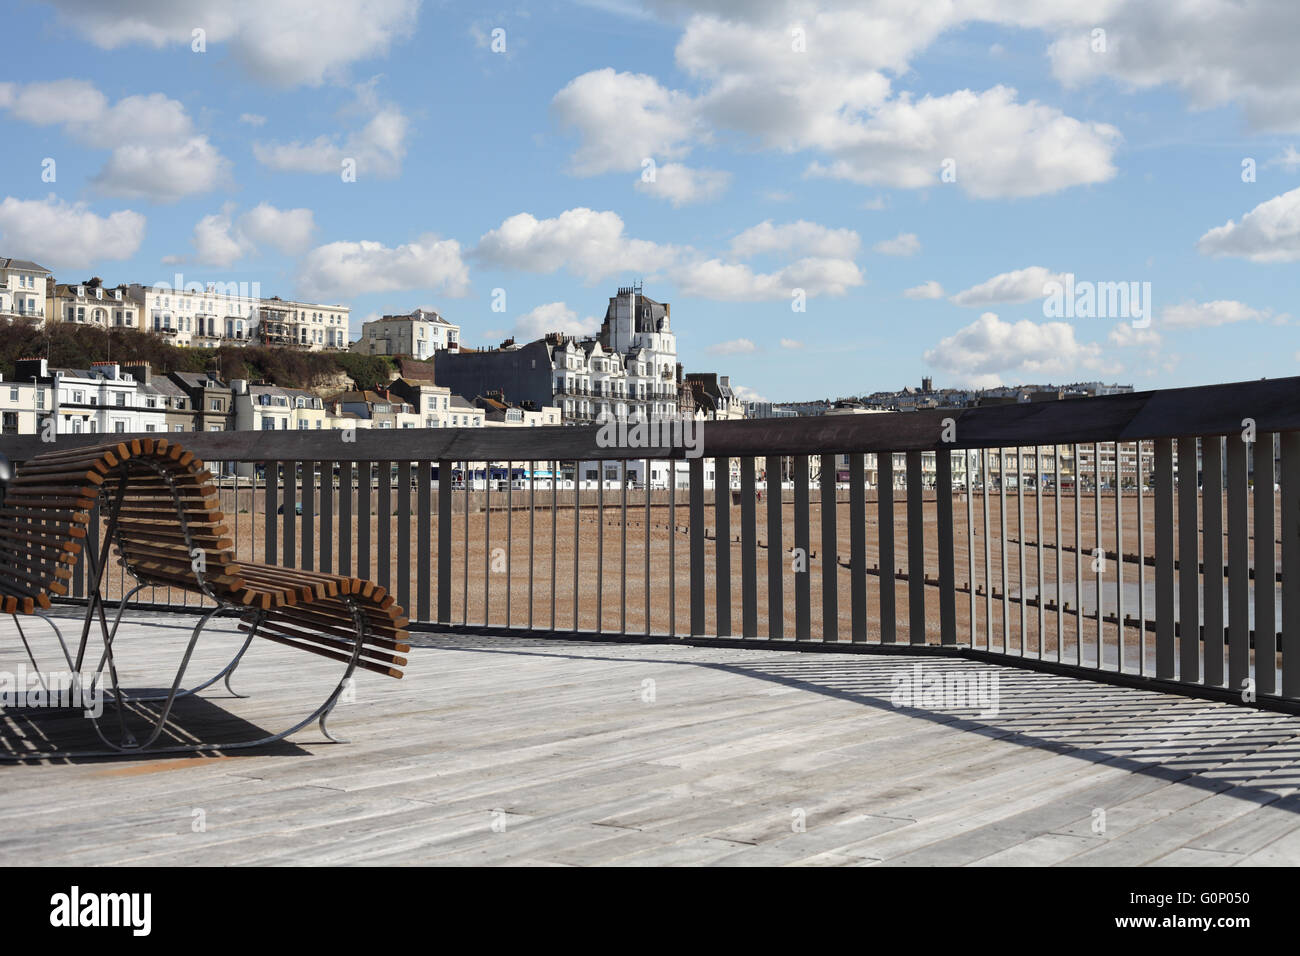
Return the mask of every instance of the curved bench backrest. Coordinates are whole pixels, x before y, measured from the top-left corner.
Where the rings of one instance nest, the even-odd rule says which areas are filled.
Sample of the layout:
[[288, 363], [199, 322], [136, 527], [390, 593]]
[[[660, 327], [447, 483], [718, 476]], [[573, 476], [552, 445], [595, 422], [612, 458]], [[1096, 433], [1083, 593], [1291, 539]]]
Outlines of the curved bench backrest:
[[[200, 580], [216, 593], [225, 593], [241, 584], [225, 530], [217, 496], [200, 459], [165, 438], [136, 440], [49, 452], [24, 462], [9, 485], [0, 512], [0, 610], [27, 613], [50, 605], [50, 596], [64, 596], [87, 535], [92, 508], [98, 499], [106, 509], [121, 501], [114, 541], [128, 569], [140, 580], [198, 590]], [[178, 499], [189, 531], [189, 543], [178, 514]]]

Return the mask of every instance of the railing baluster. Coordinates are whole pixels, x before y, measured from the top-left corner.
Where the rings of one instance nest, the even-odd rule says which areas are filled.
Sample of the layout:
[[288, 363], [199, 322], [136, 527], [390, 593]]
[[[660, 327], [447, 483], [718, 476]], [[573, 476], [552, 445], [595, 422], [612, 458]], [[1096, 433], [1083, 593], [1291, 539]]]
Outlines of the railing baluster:
[[921, 644], [926, 642], [925, 623], [926, 604], [925, 591], [925, 546], [922, 453], [918, 451], [909, 451], [906, 455], [906, 511], [907, 525], [909, 620], [909, 644]]
[[952, 505], [952, 452], [941, 446], [936, 452], [936, 495], [940, 632], [941, 644], [950, 645], [957, 643], [955, 599], [955, 568], [954, 523]]
[[849, 454], [850, 488], [850, 548], [851, 640], [858, 643], [867, 641], [867, 577], [866, 570], [865, 457], [863, 453]]
[[[767, 636], [773, 640], [780, 640], [785, 637], [785, 554], [781, 531], [781, 511], [783, 507], [781, 488], [781, 465], [782, 459], [780, 455], [767, 455]], [[864, 544], [862, 560], [866, 562], [866, 550]]]
[[1018, 445], [1015, 450], [1016, 455], [1017, 501], [1018, 573], [1019, 585], [1019, 623], [1018, 646], [1019, 654], [1024, 657], [1027, 611], [1026, 576], [1025, 563], [1026, 551], [1024, 499], [1023, 448]]
[[651, 530], [652, 519], [651, 496], [651, 460], [647, 457], [644, 462], [643, 489], [645, 500], [644, 547], [645, 599], [645, 634], [647, 638], [651, 633]]
[[1146, 533], [1144, 501], [1145, 497], [1145, 477], [1143, 468], [1144, 454], [1143, 442], [1136, 442], [1136, 466], [1137, 511], [1136, 515], [1138, 547], [1138, 633], [1139, 675], [1147, 674], [1146, 582], [1145, 543]]
[[620, 624], [619, 633], [623, 635], [627, 634], [627, 603], [628, 569], [627, 542], [628, 520], [628, 488], [629, 480], [627, 459], [622, 459], [620, 463], [621, 493], [621, 548], [620, 571]]
[[715, 458], [715, 600], [717, 631], [719, 637], [732, 636], [731, 611], [731, 576], [730, 501], [729, 458]]
[[1160, 679], [1175, 679], [1174, 579], [1173, 486], [1173, 444], [1171, 439], [1157, 439], [1155, 446], [1155, 495], [1154, 510], [1155, 536], [1153, 549], [1156, 565], [1156, 605], [1155, 609], [1156, 631], [1156, 676]]
[[794, 640], [812, 641], [812, 537], [809, 526], [812, 509], [808, 455], [796, 455], [791, 462], [794, 481]]
[[1257, 432], [1254, 449], [1255, 620], [1254, 634], [1255, 690], [1259, 693], [1276, 693], [1276, 654], [1275, 557], [1274, 442], [1272, 433]]
[[315, 536], [315, 474], [316, 462], [311, 459], [300, 462], [301, 474], [301, 484], [302, 518], [301, 541], [302, 566], [303, 570], [314, 570]]
[[378, 548], [378, 583], [388, 591], [392, 593], [391, 555], [393, 538], [392, 533], [392, 461], [382, 460], [377, 464], [378, 480], [377, 530], [375, 543]]
[[1116, 546], [1116, 603], [1117, 637], [1116, 672], [1122, 672], [1124, 663], [1125, 623], [1124, 584], [1124, 565], [1125, 559], [1123, 521], [1122, 460], [1122, 443], [1114, 442], [1114, 483]]
[[605, 537], [604, 504], [605, 460], [597, 461], [598, 470], [597, 507], [597, 553], [596, 557], [597, 569], [596, 602], [596, 632], [601, 633], [604, 629], [603, 614], [604, 578], [604, 541]]
[[741, 553], [742, 575], [742, 636], [748, 638], [757, 638], [757, 560], [755, 480], [754, 476], [755, 458], [743, 456], [740, 460], [741, 478]]
[[[471, 463], [467, 460], [462, 463], [464, 491], [464, 506], [463, 525], [464, 529], [463, 562], [463, 624], [468, 625], [469, 621], [469, 600], [470, 556], [470, 502], [472, 478]], [[575, 556], [576, 552], [577, 537], [575, 532]]]
[[1064, 611], [1062, 583], [1064, 542], [1061, 531], [1062, 515], [1061, 500], [1062, 494], [1060, 460], [1060, 445], [1052, 444], [1053, 456], [1054, 524], [1055, 559], [1056, 644], [1055, 661], [1060, 662], [1064, 635]]
[[535, 561], [535, 524], [536, 502], [536, 460], [530, 460], [527, 464], [529, 476], [529, 540], [528, 605], [528, 627], [530, 631], [534, 629]]
[[427, 459], [416, 464], [417, 498], [416, 551], [416, 615], [411, 615], [421, 621], [431, 621], [431, 612], [432, 543], [431, 536], [432, 512], [432, 463]]
[[822, 598], [822, 641], [838, 641], [840, 637], [839, 588], [839, 546], [836, 541], [835, 490], [835, 455], [822, 455], [819, 464], [821, 472], [821, 487], [818, 495], [821, 505]]
[[1037, 608], [1037, 638], [1036, 657], [1041, 660], [1043, 656], [1045, 621], [1044, 559], [1044, 549], [1045, 539], [1043, 525], [1043, 480], [1042, 445], [1034, 445], [1035, 472], [1034, 477], [1035, 505], [1035, 530], [1036, 574], [1035, 585]]
[[558, 501], [559, 465], [558, 459], [550, 462], [552, 496], [551, 497], [551, 545], [550, 558], [551, 578], [550, 631], [555, 633], [557, 625], [557, 608], [558, 602], [557, 595], [558, 569]]
[[505, 620], [505, 627], [510, 628], [512, 620], [513, 588], [512, 581], [513, 559], [512, 555], [513, 541], [513, 462], [508, 460], [506, 466], [507, 483], [506, 496], [506, 516], [507, 520], [506, 535], [506, 579], [505, 602], [506, 613]]
[[[877, 499], [878, 529], [880, 641], [884, 643], [896, 643], [896, 596], [895, 535], [893, 452], [877, 452]], [[796, 504], [796, 537], [798, 534], [798, 519], [799, 511]], [[796, 491], [799, 484], [796, 477]]]
[[1007, 484], [1006, 453], [1004, 448], [998, 448], [999, 470], [1001, 559], [1000, 559], [1002, 594], [1002, 628], [1003, 632], [1002, 653], [1009, 653], [1010, 632], [1009, 581], [1009, 570], [1007, 556]]
[[1095, 635], [1096, 657], [1095, 667], [1101, 669], [1104, 641], [1104, 595], [1102, 587], [1105, 563], [1105, 548], [1102, 533], [1102, 496], [1101, 463], [1102, 448], [1100, 443], [1093, 443], [1094, 485], [1094, 557], [1096, 570], [1094, 584], [1097, 610]]
[[412, 514], [411, 501], [411, 481], [412, 469], [410, 460], [402, 460], [398, 466], [397, 575], [397, 602], [408, 614], [411, 608], [410, 593], [411, 518]]
[[980, 451], [980, 465], [984, 544], [985, 600], [986, 630], [985, 651], [993, 651], [993, 596], [991, 555], [992, 557], [990, 515], [989, 454], [987, 448]]
[[451, 593], [452, 579], [451, 562], [453, 545], [452, 540], [452, 461], [443, 459], [438, 461], [439, 475], [438, 504], [438, 601], [437, 619], [439, 623], [451, 624]]
[[1072, 464], [1074, 479], [1075, 582], [1076, 623], [1075, 632], [1076, 643], [1075, 654], [1075, 664], [1080, 665], [1082, 661], [1082, 654], [1084, 623], [1084, 610], [1082, 586], [1082, 564], [1083, 560], [1082, 545], [1082, 470], [1079, 457], [1079, 444], [1072, 444]]
[[484, 465], [485, 482], [483, 503], [484, 521], [484, 567], [483, 624], [488, 627], [491, 623], [490, 614], [491, 592], [491, 565], [492, 561], [491, 532], [491, 502], [492, 480], [491, 476], [492, 466], [491, 460], [485, 460]]
[[668, 472], [669, 503], [668, 507], [669, 543], [669, 574], [668, 578], [669, 592], [668, 618], [669, 622], [668, 633], [670, 637], [677, 637], [676, 592], [677, 566], [676, 561], [676, 501], [677, 459], [667, 460]]
[[1235, 691], [1241, 691], [1250, 675], [1250, 554], [1248, 500], [1248, 444], [1239, 436], [1228, 436], [1226, 453], [1227, 477], [1227, 499], [1229, 631], [1228, 670], [1228, 687]]
[[976, 587], [974, 501], [973, 496], [974, 454], [969, 451], [963, 451], [965, 477], [967, 542], [969, 617], [969, 628], [968, 641], [971, 648], [976, 647], [977, 619], [977, 608]]
[[357, 511], [358, 533], [357, 558], [357, 576], [365, 581], [371, 579], [372, 558], [371, 551], [371, 535], [373, 462], [367, 460], [357, 464], [358, 480], [358, 500]]
[[689, 482], [688, 496], [689, 500], [689, 565], [690, 587], [690, 636], [703, 636], [705, 632], [705, 604], [706, 600], [705, 583], [704, 498], [704, 460], [698, 457], [690, 459], [688, 468]]
[[1202, 440], [1202, 547], [1204, 567], [1203, 604], [1204, 630], [1204, 680], [1207, 685], [1218, 687], [1224, 683], [1224, 577], [1223, 550], [1224, 532], [1222, 518], [1223, 494], [1222, 467], [1222, 439], [1218, 437], [1207, 437]]
[[1283, 671], [1281, 692], [1286, 698], [1300, 698], [1300, 432], [1291, 431], [1281, 434], [1281, 488], [1282, 656]]
[[1179, 641], [1179, 680], [1189, 683], [1196, 683], [1201, 681], [1199, 582], [1197, 472], [1196, 438], [1179, 438], [1177, 445], [1178, 477], [1177, 519], [1178, 535], [1178, 583], [1179, 605], [1178, 621]]
[[340, 462], [339, 491], [339, 572], [345, 576], [353, 576], [352, 559], [353, 510], [353, 462], [345, 460]]
[[[581, 461], [574, 460], [574, 520], [573, 524], [574, 532], [573, 565], [573, 631], [578, 632], [580, 625], [579, 585], [580, 551], [580, 473]], [[603, 473], [603, 461], [598, 461], [598, 474]], [[603, 528], [599, 538], [603, 541]], [[596, 630], [600, 629], [598, 620]]]
[[334, 529], [334, 461], [321, 461], [320, 466], [320, 508], [319, 565], [322, 572], [333, 573]]
[[283, 563], [289, 567], [296, 567], [295, 550], [295, 526], [298, 497], [298, 471], [302, 463], [297, 461], [286, 461], [284, 475], [285, 497], [282, 507], [283, 517]]

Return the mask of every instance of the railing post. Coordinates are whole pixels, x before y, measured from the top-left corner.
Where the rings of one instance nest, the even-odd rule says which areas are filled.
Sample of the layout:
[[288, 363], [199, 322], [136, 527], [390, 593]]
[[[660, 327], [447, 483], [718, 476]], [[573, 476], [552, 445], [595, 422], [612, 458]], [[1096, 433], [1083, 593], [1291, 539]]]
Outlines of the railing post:
[[755, 639], [758, 635], [757, 612], [757, 566], [756, 493], [754, 473], [755, 457], [740, 457], [741, 479], [741, 552], [742, 574], [742, 636]]
[[1204, 628], [1203, 651], [1204, 682], [1211, 686], [1222, 686], [1224, 682], [1224, 632], [1223, 609], [1224, 580], [1223, 565], [1223, 526], [1222, 439], [1214, 436], [1202, 438], [1202, 548], [1204, 568], [1203, 585], [1203, 606]]
[[836, 503], [836, 484], [835, 455], [823, 453], [820, 457], [820, 519], [822, 562], [822, 641], [838, 641], [838, 563]]

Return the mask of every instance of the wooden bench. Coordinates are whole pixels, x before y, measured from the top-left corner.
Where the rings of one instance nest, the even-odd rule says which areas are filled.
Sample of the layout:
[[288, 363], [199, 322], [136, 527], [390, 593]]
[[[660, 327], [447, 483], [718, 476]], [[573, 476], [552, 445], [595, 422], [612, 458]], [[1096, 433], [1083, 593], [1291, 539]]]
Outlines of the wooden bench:
[[[24, 462], [16, 475], [5, 475], [0, 463], [0, 483], [5, 483], [0, 509], [0, 610], [13, 616], [40, 614], [54, 629], [72, 674], [80, 676], [95, 622], [103, 639], [98, 666], [91, 672], [90, 686], [103, 689], [105, 671], [121, 727], [117, 740], [110, 739], [95, 717], [94, 730], [113, 753], [150, 748], [164, 729], [174, 701], [223, 679], [230, 690], [229, 679], [256, 637], [345, 664], [344, 674], [320, 708], [287, 730], [247, 742], [156, 747], [151, 751], [218, 750], [255, 746], [279, 740], [315, 720], [330, 740], [326, 719], [357, 668], [400, 679], [409, 649], [406, 617], [385, 589], [360, 578], [237, 561], [212, 478], [200, 460], [176, 443], [161, 437], [51, 451]], [[168, 694], [162, 697], [127, 697], [118, 685], [112, 647], [127, 601], [144, 587], [182, 588], [212, 601], [194, 629]], [[207, 622], [221, 614], [239, 615], [245, 638], [238, 652], [218, 674], [185, 691], [181, 686], [192, 652]], [[53, 621], [43, 614], [54, 598], [67, 596], [78, 560], [87, 563], [88, 604], [75, 659]], [[91, 525], [96, 505], [104, 523], [104, 552], [111, 545], [136, 584], [119, 599], [114, 622], [108, 623], [101, 587], [107, 562], [94, 546], [99, 529]], [[144, 740], [139, 740], [125, 727], [124, 704], [162, 700], [158, 719]], [[34, 667], [36, 660], [19, 623], [20, 634]]]

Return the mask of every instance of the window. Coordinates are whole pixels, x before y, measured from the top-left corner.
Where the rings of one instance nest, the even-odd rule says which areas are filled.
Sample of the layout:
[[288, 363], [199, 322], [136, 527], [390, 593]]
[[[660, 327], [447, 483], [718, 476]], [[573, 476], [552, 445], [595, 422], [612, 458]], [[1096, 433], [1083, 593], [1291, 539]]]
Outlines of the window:
[[146, 424], [145, 428], [146, 432], [152, 432], [156, 431], [156, 426], [153, 424]]
[[223, 403], [220, 399], [212, 399], [210, 402], [210, 410], [216, 412], [221, 412], [224, 410]]
[[173, 426], [173, 432], [184, 432], [184, 426], [179, 424]]
[[12, 387], [10, 390], [10, 400], [16, 402], [19, 398], [19, 389], [16, 387]]
[[114, 424], [114, 433], [125, 433], [125, 422], [121, 421], [115, 421]]
[[120, 393], [115, 396], [115, 403], [117, 407], [126, 407], [125, 394]]
[[14, 412], [3, 412], [3, 434], [10, 435], [14, 435], [19, 434], [18, 413]]

